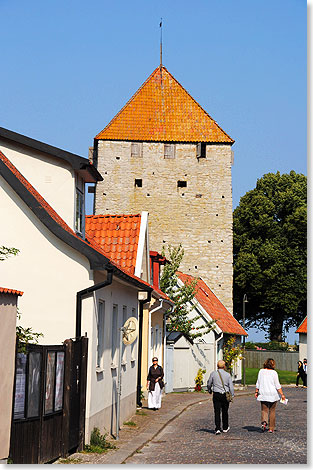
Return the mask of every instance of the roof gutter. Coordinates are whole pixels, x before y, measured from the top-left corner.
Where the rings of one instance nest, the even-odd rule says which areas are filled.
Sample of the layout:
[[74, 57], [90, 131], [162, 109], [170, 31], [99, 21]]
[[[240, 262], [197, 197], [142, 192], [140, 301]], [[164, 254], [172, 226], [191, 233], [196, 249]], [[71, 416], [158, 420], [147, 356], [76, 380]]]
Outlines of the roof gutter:
[[82, 299], [95, 291], [108, 286], [112, 284], [113, 278], [113, 269], [109, 268], [107, 270], [107, 279], [104, 281], [95, 285], [85, 289], [77, 292], [76, 297], [76, 334], [75, 332], [76, 339], [80, 337], [81, 337], [82, 310]]

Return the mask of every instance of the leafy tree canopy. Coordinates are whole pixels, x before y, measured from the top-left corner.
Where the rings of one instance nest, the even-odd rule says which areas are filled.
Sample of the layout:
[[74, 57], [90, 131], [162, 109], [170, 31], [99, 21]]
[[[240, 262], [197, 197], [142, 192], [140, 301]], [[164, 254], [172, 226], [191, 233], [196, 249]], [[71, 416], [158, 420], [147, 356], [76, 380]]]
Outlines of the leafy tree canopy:
[[298, 326], [306, 314], [306, 298], [307, 224], [307, 177], [292, 170], [290, 174], [270, 173], [266, 174], [257, 181], [256, 188], [246, 193], [240, 200], [239, 206], [234, 210], [233, 217], [234, 241], [234, 310], [236, 319], [242, 319], [242, 309], [243, 295], [247, 294], [246, 314], [247, 326], [258, 327], [268, 332], [269, 338], [274, 341], [282, 341], [283, 325], [287, 330], [292, 326]]

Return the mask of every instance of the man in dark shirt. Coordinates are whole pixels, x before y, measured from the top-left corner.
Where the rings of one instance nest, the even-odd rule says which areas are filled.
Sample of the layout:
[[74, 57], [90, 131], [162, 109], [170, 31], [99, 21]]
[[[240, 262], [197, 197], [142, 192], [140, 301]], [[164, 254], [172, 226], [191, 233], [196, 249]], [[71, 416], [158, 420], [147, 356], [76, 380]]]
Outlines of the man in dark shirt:
[[[215, 418], [215, 434], [221, 434], [221, 430], [226, 434], [229, 430], [228, 413], [229, 403], [226, 398], [226, 391], [231, 393], [232, 396], [234, 396], [234, 389], [231, 377], [229, 373], [225, 369], [225, 363], [223, 360], [219, 360], [217, 364], [218, 370], [211, 373], [209, 379], [207, 383], [208, 392], [212, 393], [213, 390], [213, 402]], [[223, 429], [221, 429], [221, 411], [222, 415]]]

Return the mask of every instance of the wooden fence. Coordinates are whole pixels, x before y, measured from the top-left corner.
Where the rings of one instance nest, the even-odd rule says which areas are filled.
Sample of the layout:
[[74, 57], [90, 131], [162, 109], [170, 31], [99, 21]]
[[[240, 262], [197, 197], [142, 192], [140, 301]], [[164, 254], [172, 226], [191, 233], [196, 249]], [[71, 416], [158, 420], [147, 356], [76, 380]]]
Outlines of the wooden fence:
[[264, 363], [266, 359], [271, 358], [275, 359], [276, 365], [276, 369], [281, 370], [288, 371], [292, 371], [296, 372], [298, 370], [297, 366], [297, 362], [299, 359], [299, 352], [287, 351], [281, 351], [277, 350], [273, 351], [267, 350], [268, 351], [252, 350], [246, 350], [245, 355], [247, 368], [262, 368]]
[[61, 456], [66, 457], [72, 450], [83, 450], [84, 436], [88, 339], [83, 337], [76, 340], [66, 340], [63, 345], [50, 346], [34, 345], [29, 345], [26, 353], [17, 353], [16, 358], [14, 393], [10, 448], [10, 457], [14, 464], [40, 464], [49, 462]]

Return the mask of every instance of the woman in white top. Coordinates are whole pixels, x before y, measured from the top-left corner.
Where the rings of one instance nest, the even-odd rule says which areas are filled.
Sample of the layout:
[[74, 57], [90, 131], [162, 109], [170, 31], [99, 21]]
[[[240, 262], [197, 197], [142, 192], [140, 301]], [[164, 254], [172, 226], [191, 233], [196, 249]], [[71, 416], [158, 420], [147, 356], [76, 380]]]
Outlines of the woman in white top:
[[261, 428], [264, 433], [268, 424], [269, 424], [268, 432], [273, 432], [275, 427], [275, 417], [276, 405], [279, 400], [279, 394], [284, 401], [285, 398], [279, 380], [277, 372], [275, 370], [275, 360], [270, 358], [265, 361], [263, 368], [259, 370], [256, 386], [255, 396], [261, 403]]

